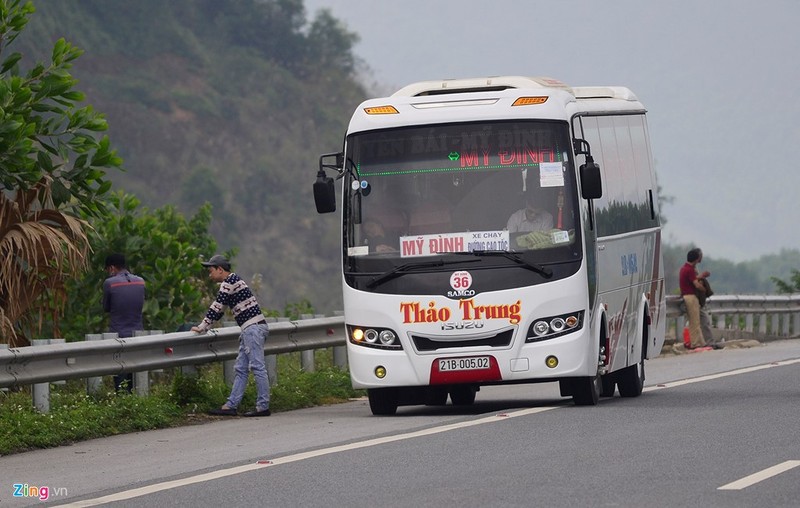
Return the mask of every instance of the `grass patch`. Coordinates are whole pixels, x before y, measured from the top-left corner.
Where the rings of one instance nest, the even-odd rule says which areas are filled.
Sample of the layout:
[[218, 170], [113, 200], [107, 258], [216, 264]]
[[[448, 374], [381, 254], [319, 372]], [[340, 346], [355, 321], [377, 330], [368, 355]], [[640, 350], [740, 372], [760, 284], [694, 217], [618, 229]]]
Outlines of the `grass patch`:
[[[196, 375], [183, 374], [179, 369], [151, 374], [150, 396], [145, 397], [124, 393], [114, 393], [111, 377], [104, 378], [104, 389], [101, 395], [86, 395], [86, 381], [74, 380], [62, 385], [51, 385], [50, 410], [46, 415], [33, 409], [30, 387], [18, 392], [0, 392], [0, 456], [40, 448], [53, 447], [99, 437], [197, 423], [197, 414], [222, 405], [230, 392], [230, 386], [224, 382], [222, 364], [211, 364], [198, 367]], [[277, 359], [278, 381], [272, 386], [270, 406], [273, 413], [320, 405], [344, 402], [352, 398], [362, 396], [365, 392], [352, 389], [348, 372], [334, 367], [319, 367], [332, 364], [330, 350], [318, 350], [316, 356], [316, 372], [305, 372], [301, 370], [299, 353], [279, 355]], [[255, 407], [256, 391], [251, 377], [239, 410]]]

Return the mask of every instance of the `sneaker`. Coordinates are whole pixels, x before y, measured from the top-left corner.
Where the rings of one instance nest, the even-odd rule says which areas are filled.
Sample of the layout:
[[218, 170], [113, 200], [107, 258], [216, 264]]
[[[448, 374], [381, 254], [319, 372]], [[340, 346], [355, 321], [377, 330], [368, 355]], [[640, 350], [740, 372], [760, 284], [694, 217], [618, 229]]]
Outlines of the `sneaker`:
[[718, 344], [714, 343], [716, 344], [712, 344], [711, 347], [715, 350], [720, 350], [724, 348], [722, 345]]
[[207, 412], [209, 415], [222, 416], [236, 416], [238, 411], [234, 408], [220, 408], [218, 409], [213, 409]]
[[243, 414], [243, 416], [248, 417], [263, 417], [270, 416], [272, 412], [268, 409], [261, 410], [255, 409], [257, 410], [247, 412]]

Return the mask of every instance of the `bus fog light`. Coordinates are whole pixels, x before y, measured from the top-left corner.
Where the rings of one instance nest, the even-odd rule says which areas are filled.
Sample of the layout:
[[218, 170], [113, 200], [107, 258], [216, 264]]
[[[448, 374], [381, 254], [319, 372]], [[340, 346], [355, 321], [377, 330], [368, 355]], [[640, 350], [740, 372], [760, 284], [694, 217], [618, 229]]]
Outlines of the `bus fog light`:
[[377, 378], [381, 379], [385, 378], [385, 377], [387, 373], [385, 367], [381, 366], [379, 366], [375, 368], [374, 373]]
[[548, 356], [545, 360], [545, 363], [547, 367], [552, 369], [557, 367], [559, 362], [557, 358], [557, 357], [550, 355], [552, 356]]
[[364, 337], [367, 342], [373, 344], [377, 342], [378, 340], [378, 333], [376, 330], [372, 329], [367, 329], [364, 333]]
[[395, 342], [396, 338], [397, 338], [393, 331], [389, 330], [384, 330], [380, 332], [379, 337], [380, 342], [384, 345], [390, 345]]

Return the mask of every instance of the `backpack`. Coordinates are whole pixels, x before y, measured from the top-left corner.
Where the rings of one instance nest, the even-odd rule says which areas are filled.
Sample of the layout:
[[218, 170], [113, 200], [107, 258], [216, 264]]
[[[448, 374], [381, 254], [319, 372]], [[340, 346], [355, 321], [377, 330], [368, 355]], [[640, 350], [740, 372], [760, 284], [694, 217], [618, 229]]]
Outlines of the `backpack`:
[[699, 301], [701, 308], [705, 305], [707, 299], [714, 294], [707, 279], [705, 278], [697, 278], [702, 284], [704, 288], [703, 290], [697, 289], [696, 288], [695, 293]]

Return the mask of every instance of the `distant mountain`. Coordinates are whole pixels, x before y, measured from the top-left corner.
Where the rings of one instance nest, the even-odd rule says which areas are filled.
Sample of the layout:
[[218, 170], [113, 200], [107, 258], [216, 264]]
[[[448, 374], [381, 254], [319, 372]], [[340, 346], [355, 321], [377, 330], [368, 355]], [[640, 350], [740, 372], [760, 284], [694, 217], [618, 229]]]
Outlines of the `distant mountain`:
[[[351, 48], [358, 38], [324, 10], [307, 20], [303, 0], [76, 0], [70, 1], [34, 0], [37, 11], [11, 50], [22, 51], [24, 68], [46, 59], [60, 36], [86, 51], [72, 69], [88, 102], [108, 117], [111, 141], [125, 161], [126, 172], [109, 175], [116, 188], [135, 194], [149, 209], [172, 203], [189, 215], [207, 200], [214, 206], [212, 231], [221, 247], [240, 249], [233, 268], [247, 280], [259, 272], [265, 283], [260, 295], [265, 307], [282, 310], [286, 304], [308, 298], [320, 313], [341, 309], [340, 234], [336, 215], [317, 215], [311, 193], [320, 154], [337, 150], [353, 110], [368, 94], [363, 84], [365, 76]], [[720, 260], [709, 246], [703, 267], [712, 271], [712, 283], [717, 294], [773, 292], [770, 276], [789, 279], [791, 269], [800, 266], [800, 252], [793, 250], [744, 264]], [[664, 250], [668, 293], [677, 291], [677, 273], [690, 246], [669, 246]]]
[[47, 59], [55, 41], [61, 37], [86, 51], [71, 69], [90, 105], [107, 116], [111, 140], [124, 160], [126, 172], [109, 175], [115, 187], [134, 194], [150, 209], [171, 203], [190, 215], [206, 200], [213, 204], [213, 232], [221, 248], [238, 247], [234, 269], [247, 279], [258, 272], [263, 275], [262, 301], [267, 308], [282, 309], [286, 303], [308, 298], [321, 313], [341, 308], [339, 227], [335, 217], [316, 214], [311, 193], [320, 154], [341, 148], [344, 131], [353, 109], [367, 96], [356, 74], [356, 60], [351, 51], [357, 37], [324, 11], [311, 20], [306, 19], [302, 0], [202, 0], [138, 1], [83, 0], [72, 2], [36, 1], [36, 12], [12, 49], [23, 52], [23, 68]]

